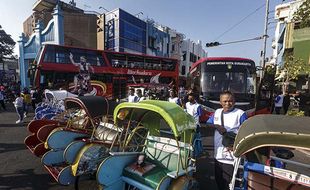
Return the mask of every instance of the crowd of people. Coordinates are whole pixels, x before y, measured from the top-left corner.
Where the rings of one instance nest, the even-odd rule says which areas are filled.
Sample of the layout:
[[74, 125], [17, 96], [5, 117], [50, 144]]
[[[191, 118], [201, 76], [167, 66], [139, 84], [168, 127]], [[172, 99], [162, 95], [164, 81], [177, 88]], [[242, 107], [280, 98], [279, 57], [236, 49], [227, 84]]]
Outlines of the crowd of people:
[[28, 88], [24, 88], [21, 92], [19, 89], [19, 85], [17, 84], [13, 84], [9, 86], [6, 86], [1, 84], [0, 87], [0, 106], [4, 112], [5, 111], [7, 110], [7, 104], [12, 103], [13, 103], [14, 106], [16, 110], [18, 116], [18, 120], [16, 121], [17, 125], [18, 123], [22, 123], [29, 112], [30, 107], [34, 110], [35, 110], [37, 104], [41, 102], [42, 100], [40, 93], [36, 88], [32, 88], [30, 91]]
[[273, 106], [272, 111], [274, 110], [276, 114], [281, 114], [282, 112], [285, 116], [286, 115], [290, 107], [294, 108], [298, 108], [298, 110], [303, 112], [305, 116], [310, 116], [310, 98], [305, 92], [297, 91], [296, 90], [296, 93], [289, 94], [287, 91], [283, 93], [279, 92], [276, 93], [274, 98], [274, 102]]

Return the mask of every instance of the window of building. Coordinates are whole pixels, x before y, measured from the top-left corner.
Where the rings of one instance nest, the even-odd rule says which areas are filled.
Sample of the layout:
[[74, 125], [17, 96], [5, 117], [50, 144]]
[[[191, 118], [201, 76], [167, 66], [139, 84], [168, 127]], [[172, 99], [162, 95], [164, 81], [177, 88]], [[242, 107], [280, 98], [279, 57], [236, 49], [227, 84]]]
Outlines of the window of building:
[[131, 50], [143, 53], [145, 53], [145, 46], [143, 46], [140, 44], [127, 40], [123, 39], [124, 45], [123, 47]]
[[183, 57], [183, 61], [186, 61], [186, 52], [183, 52], [182, 59]]
[[155, 47], [156, 39], [153, 37], [149, 36], [148, 39], [148, 44], [149, 48], [154, 49], [155, 49]]
[[197, 60], [197, 56], [195, 54], [191, 53], [190, 54], [190, 62], [196, 62]]
[[173, 53], [175, 50], [175, 44], [174, 45], [173, 43], [171, 48]]

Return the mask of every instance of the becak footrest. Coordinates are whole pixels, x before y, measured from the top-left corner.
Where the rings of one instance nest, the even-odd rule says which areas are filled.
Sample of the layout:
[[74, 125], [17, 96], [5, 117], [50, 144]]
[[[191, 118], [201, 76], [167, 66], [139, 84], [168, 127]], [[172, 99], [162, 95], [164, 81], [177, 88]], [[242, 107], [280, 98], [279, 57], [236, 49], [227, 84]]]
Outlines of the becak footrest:
[[65, 163], [60, 163], [60, 164], [53, 166], [48, 166], [44, 165], [45, 167], [52, 176], [59, 184], [64, 185], [68, 185], [73, 184], [75, 180], [75, 176], [73, 176], [71, 170], [71, 166], [69, 166]]

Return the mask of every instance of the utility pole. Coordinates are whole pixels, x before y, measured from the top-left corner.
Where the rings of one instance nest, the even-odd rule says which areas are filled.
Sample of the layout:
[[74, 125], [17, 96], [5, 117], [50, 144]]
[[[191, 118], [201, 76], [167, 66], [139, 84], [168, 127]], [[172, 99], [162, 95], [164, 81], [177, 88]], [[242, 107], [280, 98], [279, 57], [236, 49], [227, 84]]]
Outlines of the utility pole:
[[262, 88], [263, 84], [263, 80], [265, 73], [266, 55], [266, 48], [268, 35], [267, 34], [268, 28], [268, 24], [269, 6], [269, 0], [266, 0], [266, 5], [265, 18], [265, 22], [263, 38], [263, 49], [261, 53], [262, 60], [260, 66], [262, 67], [262, 71], [259, 74], [260, 78], [257, 91], [256, 90], [256, 95], [255, 107], [256, 111], [259, 106], [259, 104], [261, 97], [261, 92], [260, 92]]
[[266, 0], [266, 5], [265, 20], [265, 24], [263, 38], [263, 43], [264, 41], [262, 54], [261, 58], [262, 56], [262, 65], [260, 65], [263, 69], [263, 71], [260, 76], [261, 77], [260, 81], [262, 80], [264, 73], [265, 66], [266, 62], [266, 48], [268, 35], [267, 34], [268, 28], [268, 24], [269, 8], [269, 0]]

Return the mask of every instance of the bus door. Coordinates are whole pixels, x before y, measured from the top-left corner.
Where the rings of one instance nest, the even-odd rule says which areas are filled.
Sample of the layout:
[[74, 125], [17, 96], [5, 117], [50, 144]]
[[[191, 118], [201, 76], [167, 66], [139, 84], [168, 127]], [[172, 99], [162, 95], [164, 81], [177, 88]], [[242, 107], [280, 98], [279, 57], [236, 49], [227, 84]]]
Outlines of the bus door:
[[126, 98], [127, 95], [126, 90], [127, 84], [126, 86], [127, 82], [127, 78], [125, 77], [113, 77], [113, 85], [112, 89], [113, 97], [114, 99], [118, 98], [116, 99], [121, 99]]

